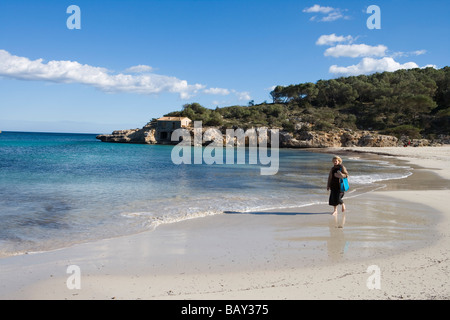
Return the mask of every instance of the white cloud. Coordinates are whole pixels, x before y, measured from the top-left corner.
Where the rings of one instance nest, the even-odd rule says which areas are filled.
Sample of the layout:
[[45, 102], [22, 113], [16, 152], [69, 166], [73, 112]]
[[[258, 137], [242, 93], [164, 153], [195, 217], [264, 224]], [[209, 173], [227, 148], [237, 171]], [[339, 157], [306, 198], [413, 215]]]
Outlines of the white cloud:
[[350, 57], [354, 58], [361, 57], [370, 57], [368, 56], [382, 57], [386, 55], [386, 50], [388, 49], [385, 45], [372, 46], [364, 44], [360, 44], [342, 45], [341, 44], [334, 47], [328, 48], [324, 53], [325, 56], [340, 57]]
[[393, 58], [389, 57], [384, 57], [380, 59], [376, 59], [367, 57], [361, 60], [358, 64], [345, 67], [341, 67], [336, 65], [332, 65], [329, 69], [330, 73], [336, 74], [344, 76], [348, 76], [364, 74], [368, 74], [378, 72], [390, 71], [392, 72], [401, 69], [407, 69], [418, 68], [417, 64], [413, 62], [408, 62], [403, 64], [396, 62]]
[[230, 90], [222, 88], [209, 88], [202, 91], [207, 94], [222, 95], [228, 95], [230, 94]]
[[132, 73], [143, 73], [152, 72], [153, 70], [154, 69], [150, 66], [146, 65], [136, 65], [138, 66], [133, 66], [126, 69], [125, 72]]
[[345, 17], [340, 11], [336, 11], [331, 13], [319, 20], [320, 21], [327, 22], [331, 22]]
[[0, 77], [10, 78], [20, 80], [25, 80], [44, 81], [58, 83], [78, 83], [94, 87], [105, 92], [112, 93], [124, 92], [142, 94], [156, 94], [166, 92], [179, 94], [182, 99], [187, 99], [200, 92], [205, 94], [224, 95], [234, 94], [238, 100], [251, 100], [249, 92], [242, 92], [221, 88], [206, 88], [206, 86], [201, 84], [190, 84], [185, 80], [181, 80], [175, 77], [147, 73], [154, 69], [146, 65], [139, 65], [130, 67], [123, 73], [118, 73], [114, 74], [106, 68], [97, 67], [79, 63], [75, 61], [54, 61], [44, 62], [43, 59], [31, 60], [25, 57], [15, 56], [4, 50], [0, 50]]
[[[222, 88], [207, 88], [209, 89], [204, 89], [203, 92], [207, 94], [220, 95], [224, 95], [222, 96], [228, 95], [232, 93], [239, 101], [246, 101], [251, 100], [251, 97], [249, 92], [245, 91], [241, 92], [233, 89], [231, 90], [226, 89]], [[218, 101], [217, 100], [212, 103], [214, 104], [220, 104], [218, 103], [214, 103]]]
[[337, 10], [331, 7], [323, 7], [317, 4], [315, 4], [315, 5], [309, 8], [305, 8], [303, 11], [303, 12], [310, 13], [321, 13], [326, 14], [331, 12], [335, 10]]
[[320, 36], [318, 40], [316, 41], [316, 45], [333, 45], [337, 43], [345, 42], [346, 43], [350, 43], [354, 41], [353, 37], [350, 35], [343, 37], [345, 36], [337, 36], [334, 33], [329, 35], [324, 35]]
[[232, 91], [240, 101], [247, 100], [251, 100], [251, 98], [250, 93], [246, 91], [244, 92], [239, 92], [233, 89]]
[[[31, 60], [25, 57], [15, 56], [4, 50], [0, 50], [0, 76], [22, 80], [30, 80], [45, 81], [59, 83], [79, 83], [95, 87], [105, 92], [125, 92], [143, 94], [156, 94], [164, 92], [178, 93], [182, 99], [187, 99], [200, 90], [206, 87], [201, 84], [189, 85], [186, 80], [181, 80], [175, 77], [155, 74], [145, 74], [133, 75], [120, 73], [118, 74], [113, 74], [104, 68], [81, 64], [75, 61], [50, 61], [44, 64], [43, 59]], [[147, 66], [137, 66], [132, 68], [141, 70], [145, 69], [149, 70]]]
[[423, 50], [417, 50], [412, 52], [413, 55], [422, 55], [427, 53], [427, 50], [421, 49]]
[[395, 58], [396, 57], [402, 57], [415, 56], [422, 55], [427, 53], [427, 50], [415, 50], [417, 51], [405, 52], [394, 52], [394, 53], [390, 55]]
[[435, 69], [439, 69], [437, 65], [432, 64], [428, 64], [423, 67], [422, 68], [422, 69], [429, 68], [430, 67]]
[[325, 16], [317, 20], [317, 16], [312, 16], [310, 19], [311, 21], [328, 22], [334, 21], [342, 18], [343, 19], [348, 19], [349, 17], [344, 15], [343, 12], [346, 11], [339, 8], [328, 7], [324, 7], [317, 4], [316, 4], [311, 7], [307, 8], [304, 9], [303, 12], [308, 13], [317, 13]]
[[[363, 74], [369, 74], [377, 72], [394, 71], [402, 69], [420, 68], [415, 62], [400, 63], [394, 60], [397, 57], [401, 57], [416, 56], [426, 54], [427, 50], [419, 50], [407, 52], [398, 52], [390, 53], [387, 46], [381, 45], [374, 46], [363, 44], [352, 44], [358, 37], [355, 38], [350, 35], [346, 36], [338, 36], [334, 34], [324, 35], [320, 36], [316, 42], [316, 45], [326, 45], [331, 46], [324, 51], [324, 55], [337, 58], [341, 57], [358, 58], [363, 58], [360, 62], [356, 64], [348, 66], [343, 66], [333, 65], [329, 67], [329, 72], [336, 75], [343, 76], [351, 76]], [[427, 64], [424, 68], [430, 67], [437, 68], [437, 66], [432, 64]], [[315, 10], [319, 11], [320, 7], [311, 7], [311, 12]]]

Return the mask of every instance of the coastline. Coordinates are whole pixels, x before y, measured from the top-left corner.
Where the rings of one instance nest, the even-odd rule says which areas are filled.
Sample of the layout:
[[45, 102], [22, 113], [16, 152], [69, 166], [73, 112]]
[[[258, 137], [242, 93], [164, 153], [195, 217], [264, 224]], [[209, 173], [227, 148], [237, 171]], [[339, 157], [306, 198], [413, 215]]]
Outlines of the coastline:
[[[449, 213], [442, 200], [448, 197], [449, 162], [450, 146], [441, 147], [397, 148], [328, 148], [320, 152], [368, 155], [376, 152], [406, 162], [414, 168], [413, 175], [405, 179], [387, 182], [386, 188], [346, 200], [348, 210], [344, 228], [336, 228], [328, 205], [324, 205], [242, 214], [224, 214], [159, 226], [156, 230], [135, 235], [83, 244], [59, 250], [0, 259], [1, 273], [0, 298], [7, 299], [328, 299], [450, 299], [448, 257], [450, 221]], [[78, 265], [81, 270], [81, 289], [68, 289], [66, 285], [68, 265]], [[370, 290], [366, 284], [369, 274], [366, 269], [372, 265], [379, 266], [381, 273], [381, 288]], [[299, 234], [297, 230], [306, 226], [316, 234]], [[381, 214], [391, 214], [379, 220]], [[367, 220], [368, 212], [372, 218]]]

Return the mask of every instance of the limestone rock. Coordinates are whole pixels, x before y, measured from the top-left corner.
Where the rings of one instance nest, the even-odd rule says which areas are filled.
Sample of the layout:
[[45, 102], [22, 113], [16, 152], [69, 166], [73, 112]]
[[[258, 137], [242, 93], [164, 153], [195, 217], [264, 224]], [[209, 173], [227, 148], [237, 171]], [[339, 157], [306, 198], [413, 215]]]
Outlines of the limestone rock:
[[104, 142], [129, 143], [146, 144], [156, 144], [157, 142], [155, 138], [155, 129], [153, 128], [145, 127], [141, 129], [117, 130], [112, 132], [112, 134], [98, 135], [96, 138]]
[[398, 146], [398, 139], [392, 136], [382, 135], [377, 133], [365, 131], [356, 131], [345, 129], [338, 129], [330, 132], [316, 131], [300, 131], [295, 134], [284, 132], [280, 132], [280, 147], [303, 148], [314, 148], [337, 147], [367, 146], [374, 147], [379, 147]]
[[[302, 130], [298, 130], [293, 133], [279, 130], [279, 148], [314, 148], [363, 146], [370, 147], [387, 147], [403, 145], [395, 136], [382, 135], [372, 131], [361, 131], [346, 129], [336, 129], [328, 132], [320, 131], [309, 131], [304, 129], [309, 126], [301, 125]], [[98, 135], [97, 139], [106, 142], [129, 143], [151, 144], [164, 143], [156, 139], [156, 128], [154, 123], [149, 123], [141, 129], [117, 130], [108, 135]], [[202, 144], [207, 145], [216, 140], [216, 135], [219, 129], [213, 130], [208, 130], [213, 127], [202, 127]], [[267, 145], [271, 146], [271, 129], [267, 129], [267, 135], [264, 135], [264, 131], [256, 130], [258, 143], [266, 143], [265, 139], [267, 136]], [[429, 141], [424, 139], [412, 140], [411, 145], [418, 146], [429, 145]], [[232, 137], [227, 137], [226, 129], [221, 131], [224, 146], [226, 146], [226, 141]], [[187, 128], [191, 136], [191, 143], [194, 143], [194, 128]], [[246, 132], [245, 145], [249, 145], [249, 132]], [[242, 146], [239, 140], [234, 136], [235, 146]], [[176, 144], [179, 142], [171, 142]]]

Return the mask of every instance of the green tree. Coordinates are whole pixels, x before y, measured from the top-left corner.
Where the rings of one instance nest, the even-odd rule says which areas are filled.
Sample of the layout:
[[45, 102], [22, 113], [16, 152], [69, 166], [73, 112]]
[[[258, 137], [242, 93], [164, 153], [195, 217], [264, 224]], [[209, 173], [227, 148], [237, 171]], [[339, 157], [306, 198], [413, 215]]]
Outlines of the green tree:
[[215, 111], [210, 112], [209, 117], [205, 122], [205, 125], [210, 126], [222, 126], [223, 124], [223, 120], [222, 116], [218, 111], [214, 110]]
[[436, 107], [436, 103], [429, 96], [423, 95], [409, 95], [401, 100], [403, 100], [402, 112], [407, 116], [410, 116], [413, 124], [417, 121], [419, 115], [424, 113], [428, 113]]

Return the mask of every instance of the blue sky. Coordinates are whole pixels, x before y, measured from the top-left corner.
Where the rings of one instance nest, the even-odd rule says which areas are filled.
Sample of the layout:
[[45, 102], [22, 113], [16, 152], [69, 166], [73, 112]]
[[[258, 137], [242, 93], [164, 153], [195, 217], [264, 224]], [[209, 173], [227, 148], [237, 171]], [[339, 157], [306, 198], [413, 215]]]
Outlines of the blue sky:
[[[270, 91], [274, 86], [311, 82], [343, 76], [428, 66], [440, 68], [449, 65], [449, 22], [450, 2], [402, 0], [388, 1], [353, 1], [185, 0], [124, 1], [50, 0], [45, 1], [1, 0], [0, 5], [0, 130], [108, 133], [113, 130], [142, 127], [151, 119], [182, 108], [185, 103], [198, 102], [209, 108], [233, 105], [247, 105], [250, 100], [271, 102]], [[366, 12], [370, 4], [380, 7], [381, 29], [368, 29], [367, 21], [371, 15]], [[69, 29], [66, 24], [74, 12], [66, 13], [70, 4], [80, 7], [80, 29]]]

